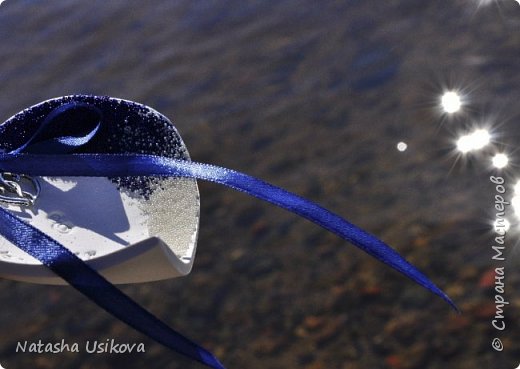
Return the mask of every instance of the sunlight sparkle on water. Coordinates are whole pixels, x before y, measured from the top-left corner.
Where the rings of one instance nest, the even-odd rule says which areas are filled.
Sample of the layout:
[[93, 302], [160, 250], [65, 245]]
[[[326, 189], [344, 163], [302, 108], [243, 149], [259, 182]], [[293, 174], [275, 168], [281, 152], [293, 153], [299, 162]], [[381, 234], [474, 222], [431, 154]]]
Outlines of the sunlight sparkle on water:
[[514, 187], [514, 191], [516, 195], [520, 195], [520, 180], [518, 181], [517, 182]]
[[454, 91], [447, 91], [442, 95], [441, 100], [441, 105], [444, 111], [447, 113], [451, 114], [457, 112], [461, 109], [462, 104], [461, 99], [458, 93]]
[[515, 184], [514, 189], [515, 194], [513, 197], [511, 201], [511, 204], [515, 213], [515, 214], [519, 219], [520, 217], [520, 180]]
[[404, 142], [402, 141], [397, 144], [397, 148], [400, 152], [404, 152], [407, 148], [407, 144]]
[[485, 129], [478, 129], [473, 132], [469, 134], [461, 136], [457, 141], [457, 149], [463, 153], [467, 153], [467, 152], [481, 149], [489, 143], [491, 138], [489, 132]]
[[503, 231], [508, 232], [510, 228], [510, 223], [506, 218], [503, 218], [495, 220], [494, 225], [495, 232], [498, 233], [501, 231]]
[[499, 169], [501, 169], [507, 166], [509, 161], [509, 160], [508, 156], [502, 153], [498, 153], [492, 158], [492, 162], [493, 166]]
[[518, 193], [512, 198], [511, 203], [512, 206], [516, 216], [519, 218], [520, 218], [520, 196]]

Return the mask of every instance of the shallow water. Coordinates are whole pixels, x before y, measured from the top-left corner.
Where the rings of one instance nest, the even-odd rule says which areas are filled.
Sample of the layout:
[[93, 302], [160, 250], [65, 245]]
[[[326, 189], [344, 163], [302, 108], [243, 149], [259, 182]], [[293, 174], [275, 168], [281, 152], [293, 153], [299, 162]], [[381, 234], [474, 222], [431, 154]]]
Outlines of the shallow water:
[[[24, 108], [52, 97], [75, 93], [109, 95], [146, 103], [172, 119], [184, 138], [193, 159], [242, 170], [307, 197], [344, 216], [390, 243], [449, 293], [464, 312], [460, 317], [441, 301], [363, 253], [301, 219], [253, 199], [210, 184], [201, 183], [201, 230], [195, 267], [189, 278], [123, 287], [124, 291], [172, 326], [214, 351], [228, 368], [475, 368], [514, 368], [520, 361], [519, 337], [518, 257], [515, 251], [516, 233], [508, 233], [506, 330], [500, 333], [491, 326], [494, 292], [488, 288], [491, 269], [500, 265], [491, 259], [494, 189], [488, 181], [490, 152], [457, 161], [453, 144], [458, 134], [477, 122], [494, 124], [496, 148], [513, 153], [506, 179], [512, 186], [520, 160], [516, 149], [519, 87], [520, 7], [512, 0], [478, 8], [473, 1], [431, 2], [403, 1], [175, 1], [6, 1], [0, 5], [0, 111], [5, 119]], [[0, 285], [0, 364], [7, 368], [110, 368], [115, 367], [200, 368], [148, 339], [106, 314], [70, 288], [48, 287], [4, 281]], [[73, 353], [53, 354], [15, 353], [17, 341], [87, 342], [114, 338], [118, 342], [145, 342], [147, 352], [129, 355]], [[437, 101], [444, 88], [464, 87], [470, 98], [463, 114], [449, 120], [438, 112]], [[491, 348], [491, 338], [500, 336], [506, 348], [500, 354]], [[395, 150], [399, 140], [409, 144], [405, 152]]]

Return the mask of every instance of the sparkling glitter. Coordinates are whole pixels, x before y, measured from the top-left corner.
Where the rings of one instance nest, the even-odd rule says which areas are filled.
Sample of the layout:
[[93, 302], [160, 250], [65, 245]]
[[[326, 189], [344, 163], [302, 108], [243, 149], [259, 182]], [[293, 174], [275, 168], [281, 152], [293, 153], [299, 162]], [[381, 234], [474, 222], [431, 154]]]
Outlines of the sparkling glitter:
[[159, 182], [163, 190], [154, 189], [150, 198], [144, 205], [145, 211], [149, 218], [149, 229], [151, 234], [160, 235], [161, 239], [169, 245], [174, 253], [180, 258], [191, 255], [196, 243], [196, 239], [198, 231], [200, 201], [196, 181], [185, 178], [174, 178]]

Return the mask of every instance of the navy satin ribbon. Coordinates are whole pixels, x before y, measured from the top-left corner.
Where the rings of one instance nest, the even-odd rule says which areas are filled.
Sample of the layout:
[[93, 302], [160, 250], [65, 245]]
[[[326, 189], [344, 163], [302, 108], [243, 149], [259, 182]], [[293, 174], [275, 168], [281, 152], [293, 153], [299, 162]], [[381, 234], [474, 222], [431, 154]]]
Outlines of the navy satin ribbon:
[[[458, 310], [448, 296], [433, 284], [430, 280], [385, 243], [339, 216], [310, 201], [251, 176], [233, 170], [206, 164], [151, 155], [133, 154], [65, 154], [72, 148], [81, 146], [94, 137], [102, 122], [89, 127], [79, 136], [61, 136], [55, 133], [48, 134], [57, 119], [72, 111], [88, 114], [96, 114], [96, 109], [89, 105], [74, 103], [59, 107], [47, 117], [34, 135], [22, 146], [8, 153], [0, 153], [0, 171], [39, 176], [86, 176], [95, 177], [144, 176], [166, 176], [194, 178], [218, 183], [266, 201], [306, 218], [362, 249], [382, 262], [397, 270], [448, 302], [454, 308]], [[224, 368], [211, 353], [173, 330], [137, 304], [65, 247], [42, 232], [0, 208], [0, 231], [5, 238], [44, 264], [82, 293], [116, 317], [157, 341], [178, 352], [213, 368]]]
[[449, 297], [437, 287], [424, 275], [389, 246], [365, 231], [326, 209], [299, 196], [251, 176], [229, 169], [206, 164], [149, 155], [127, 154], [81, 154], [59, 155], [5, 154], [0, 154], [0, 168], [5, 171], [40, 176], [81, 176], [104, 177], [131, 176], [165, 176], [194, 178], [218, 183], [266, 201], [306, 218], [362, 249], [382, 262], [392, 267], [439, 296], [455, 307]]
[[[76, 148], [86, 144], [95, 136], [101, 126], [102, 114], [98, 108], [89, 104], [76, 102], [62, 105], [48, 114], [34, 134], [21, 146], [10, 153], [19, 153], [23, 152], [36, 154], [43, 153], [64, 154], [69, 153]], [[80, 117], [83, 124], [78, 124], [74, 127], [76, 131], [82, 128], [87, 132], [82, 132], [75, 136], [64, 136], [62, 131], [70, 127], [70, 121], [77, 121]]]
[[108, 312], [124, 322], [152, 338], [156, 341], [186, 356], [215, 369], [225, 369], [215, 356], [204, 348], [178, 333], [143, 308], [108, 281], [68, 249], [39, 230], [21, 220], [4, 209], [0, 207], [0, 233], [12, 243], [41, 262], [79, 291]]

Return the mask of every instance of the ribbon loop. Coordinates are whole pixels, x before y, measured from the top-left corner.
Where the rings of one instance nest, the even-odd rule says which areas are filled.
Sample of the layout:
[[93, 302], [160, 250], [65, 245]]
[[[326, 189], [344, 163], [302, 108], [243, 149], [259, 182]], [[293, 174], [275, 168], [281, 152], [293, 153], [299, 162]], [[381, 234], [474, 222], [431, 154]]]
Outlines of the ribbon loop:
[[47, 153], [60, 154], [70, 153], [75, 149], [88, 143], [96, 134], [101, 126], [102, 118], [102, 112], [94, 106], [87, 103], [71, 103], [65, 104], [53, 110], [43, 121], [35, 133], [21, 146], [10, 153], [20, 153], [43, 154]]

